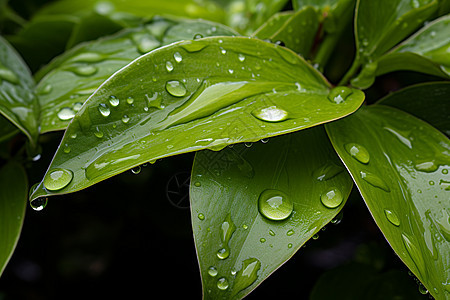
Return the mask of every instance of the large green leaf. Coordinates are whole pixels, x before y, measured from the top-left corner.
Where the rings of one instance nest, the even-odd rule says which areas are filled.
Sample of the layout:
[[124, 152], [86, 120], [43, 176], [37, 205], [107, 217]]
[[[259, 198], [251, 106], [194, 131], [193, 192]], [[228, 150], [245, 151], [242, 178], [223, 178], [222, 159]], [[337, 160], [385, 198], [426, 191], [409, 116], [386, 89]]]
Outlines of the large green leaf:
[[34, 94], [34, 82], [29, 70], [21, 58], [7, 41], [0, 36], [0, 113], [17, 127], [28, 137], [32, 144], [35, 144], [38, 136], [38, 127], [37, 118], [39, 111], [37, 100]]
[[322, 126], [318, 126], [307, 130], [270, 139], [267, 143], [255, 143], [249, 148], [241, 144], [218, 152], [208, 151], [199, 152], [195, 158], [191, 179], [191, 206], [192, 222], [203, 285], [203, 294], [205, 299], [232, 299], [241, 298], [250, 292], [286, 261], [309, 239], [336, 216], [343, 206], [352, 188], [352, 180], [335, 154]]
[[425, 122], [397, 109], [381, 105], [364, 107], [348, 117], [326, 125], [327, 130], [334, 147], [351, 174], [361, 193], [375, 221], [397, 255], [420, 280], [436, 299], [447, 299], [450, 294], [450, 286], [448, 280], [450, 276], [450, 226], [449, 222], [450, 194], [450, 141], [446, 136]]
[[317, 12], [311, 7], [307, 7], [296, 12], [285, 12], [279, 13], [273, 16], [252, 35], [262, 39], [268, 39], [274, 42], [281, 41], [289, 48], [303, 56], [308, 58], [319, 24], [319, 20]]
[[22, 166], [11, 161], [0, 169], [0, 276], [13, 253], [19, 238], [25, 214], [25, 210], [27, 202], [28, 186], [27, 177], [25, 171]]
[[38, 12], [37, 15], [44, 16], [58, 14], [78, 14], [88, 12], [97, 12], [98, 14], [107, 15], [113, 18], [117, 18], [117, 15], [127, 13], [142, 17], [149, 18], [156, 15], [170, 15], [193, 18], [200, 18], [222, 22], [224, 13], [221, 8], [210, 1], [206, 0], [197, 1], [193, 0], [171, 0], [170, 3], [158, 0], [110, 0], [106, 1], [100, 0], [63, 0], [51, 3]]
[[37, 79], [41, 78], [37, 88], [41, 110], [41, 132], [46, 132], [65, 129], [70, 121], [88, 97], [109, 77], [115, 72], [136, 58], [160, 46], [184, 39], [191, 39], [196, 35], [206, 36], [217, 35], [232, 35], [236, 34], [233, 30], [221, 25], [207, 21], [181, 21], [177, 23], [163, 19], [156, 19], [151, 23], [137, 28], [127, 29], [115, 35], [103, 38], [96, 41], [85, 43], [65, 53], [43, 69], [36, 75]]
[[[87, 101], [71, 122], [47, 173], [32, 198], [50, 194], [68, 193], [79, 190], [146, 162], [177, 154], [204, 149], [221, 149], [230, 144], [253, 141], [310, 127], [340, 118], [353, 112], [361, 105], [365, 95], [360, 91], [344, 87], [335, 88], [330, 92], [328, 83], [319, 72], [290, 50], [261, 40], [244, 37], [215, 37], [189, 41], [183, 41], [160, 48], [140, 57], [108, 79]], [[64, 169], [68, 179], [50, 188], [55, 169]], [[44, 180], [48, 183], [44, 189]]]
[[438, 11], [438, 0], [423, 0], [419, 1], [403, 0], [380, 0], [376, 1], [364, 0], [357, 0], [355, 23], [356, 55], [353, 65], [341, 82], [346, 84], [362, 65], [366, 68], [365, 72], [371, 72], [375, 67], [373, 61], [378, 58], [421, 26], [426, 21], [432, 17]]
[[416, 33], [393, 49], [388, 53], [382, 56], [376, 61], [366, 65], [358, 77], [352, 80], [352, 84], [357, 87], [366, 88], [372, 84], [376, 76], [399, 70], [410, 70], [429, 74], [446, 78], [450, 78], [450, 57], [449, 53], [450, 45], [450, 14], [429, 23]]
[[430, 82], [411, 86], [396, 92], [389, 94], [377, 103], [390, 106], [400, 109], [413, 115], [429, 123], [446, 134], [448, 136], [450, 136], [450, 82]]

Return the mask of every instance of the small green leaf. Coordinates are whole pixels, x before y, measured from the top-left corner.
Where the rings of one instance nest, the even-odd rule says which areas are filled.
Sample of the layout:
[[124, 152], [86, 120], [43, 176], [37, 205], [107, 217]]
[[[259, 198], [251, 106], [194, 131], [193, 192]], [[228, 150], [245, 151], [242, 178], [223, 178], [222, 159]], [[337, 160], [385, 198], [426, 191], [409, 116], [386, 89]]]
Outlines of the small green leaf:
[[0, 113], [24, 133], [29, 139], [32, 145], [35, 145], [38, 135], [38, 126], [37, 122], [39, 110], [37, 100], [34, 94], [34, 82], [29, 70], [21, 58], [8, 42], [0, 36]]
[[411, 86], [396, 92], [392, 93], [382, 99], [377, 103], [397, 108], [409, 113], [429, 123], [446, 134], [448, 136], [450, 136], [450, 122], [449, 103], [448, 99], [450, 99], [450, 82], [430, 82]]
[[[203, 151], [196, 154], [191, 179], [191, 218], [203, 285], [203, 294], [205, 299], [240, 299], [250, 292], [293, 255], [308, 240], [337, 215], [343, 206], [352, 188], [352, 180], [334, 152], [322, 126], [299, 132], [270, 139], [264, 143], [255, 143], [249, 147], [239, 144], [219, 152]], [[227, 282], [226, 288], [222, 283]]]
[[[329, 97], [329, 85], [322, 75], [299, 56], [285, 48], [256, 39], [244, 37], [214, 37], [190, 41], [183, 41], [160, 48], [142, 56], [112, 76], [91, 96], [71, 122], [49, 169], [61, 168], [73, 171], [73, 179], [68, 185], [52, 193], [67, 193], [82, 189], [146, 162], [169, 156], [208, 148], [218, 150], [230, 144], [252, 141], [296, 131], [340, 118], [355, 111], [365, 99], [361, 91], [344, 87], [334, 89]], [[38, 197], [48, 193], [42, 183], [31, 198]]]
[[16, 247], [21, 231], [24, 219], [27, 201], [28, 187], [27, 177], [25, 171], [22, 166], [11, 161], [0, 169], [0, 275], [2, 274]]
[[411, 70], [445, 78], [450, 78], [450, 57], [449, 53], [450, 45], [450, 14], [429, 23], [416, 33], [393, 49], [388, 53], [382, 56], [376, 61], [366, 65], [358, 77], [352, 80], [352, 85], [363, 88], [369, 87], [373, 82], [376, 76], [399, 70]]
[[206, 21], [181, 21], [177, 24], [171, 21], [163, 19], [156, 19], [151, 23], [147, 25], [122, 31], [117, 34], [81, 45], [65, 53], [53, 61], [36, 75], [37, 79], [42, 78], [37, 87], [38, 94], [41, 107], [41, 132], [46, 132], [65, 129], [70, 121], [88, 97], [109, 77], [115, 72], [136, 58], [160, 46], [184, 39], [191, 39], [196, 35], [206, 36], [215, 35], [232, 35], [237, 34], [232, 30], [219, 24]]
[[288, 49], [289, 48], [303, 56], [308, 58], [319, 24], [319, 20], [317, 12], [311, 7], [305, 7], [305, 8], [296, 12], [284, 12], [276, 14], [273, 16], [252, 35], [261, 39], [268, 39], [274, 42], [282, 41]]
[[[450, 275], [449, 261], [450, 253], [449, 218], [450, 196], [450, 142], [448, 138], [428, 124], [402, 111], [383, 105], [362, 108], [347, 118], [326, 125], [329, 136], [335, 149], [350, 172], [366, 203], [375, 221], [390, 245], [400, 258], [419, 279], [436, 299], [444, 299], [449, 297], [448, 279]], [[365, 163], [359, 159], [366, 149], [369, 159]], [[351, 151], [345, 146], [351, 143], [359, 146]]]

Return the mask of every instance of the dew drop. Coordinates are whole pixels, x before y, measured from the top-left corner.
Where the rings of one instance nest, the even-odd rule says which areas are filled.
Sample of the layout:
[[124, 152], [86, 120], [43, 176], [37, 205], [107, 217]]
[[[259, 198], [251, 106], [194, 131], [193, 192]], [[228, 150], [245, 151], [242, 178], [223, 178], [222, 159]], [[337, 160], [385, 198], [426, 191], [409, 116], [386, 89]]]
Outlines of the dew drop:
[[126, 100], [126, 102], [130, 105], [132, 105], [134, 102], [134, 98], [130, 97], [129, 96]]
[[109, 97], [109, 103], [112, 105], [110, 106], [117, 107], [120, 103], [119, 97], [118, 99], [117, 97], [112, 95], [112, 96]]
[[360, 171], [360, 175], [362, 179], [373, 186], [381, 189], [387, 192], [390, 192], [390, 188], [389, 187], [381, 178], [374, 174], [368, 172], [362, 171]]
[[217, 282], [217, 287], [221, 290], [226, 290], [229, 286], [228, 280], [225, 278], [224, 277], [220, 278]]
[[102, 103], [100, 105], [99, 103], [98, 109], [101, 115], [105, 117], [108, 117], [109, 116], [111, 112], [109, 108], [106, 104]]
[[288, 112], [276, 106], [268, 106], [270, 107], [260, 108], [253, 111], [252, 110], [252, 115], [258, 119], [268, 122], [280, 122], [286, 120], [288, 117]]
[[65, 107], [64, 106], [57, 114], [58, 118], [63, 121], [72, 119], [75, 115], [75, 113], [71, 108]]
[[137, 167], [133, 167], [131, 170], [132, 173], [136, 175], [140, 173], [141, 171], [141, 166], [135, 166]]
[[122, 118], [122, 122], [125, 124], [127, 124], [129, 122], [130, 118], [126, 115], [125, 114]]
[[266, 241], [266, 239], [264, 238], [260, 238], [260, 242], [262, 243], [265, 243]]
[[75, 104], [74, 102], [73, 109], [76, 113], [77, 112], [82, 108], [83, 103], [79, 102], [76, 102]]
[[269, 230], [269, 234], [272, 236], [275, 236], [275, 232], [273, 230]]
[[69, 170], [61, 168], [57, 168], [50, 170], [45, 176], [43, 182], [44, 185], [47, 190], [54, 191], [62, 189], [65, 187], [72, 181], [73, 177], [73, 172]]
[[193, 37], [194, 41], [195, 40], [203, 38], [203, 35], [202, 34], [195, 34]]
[[425, 295], [429, 293], [425, 286], [423, 284], [419, 283], [419, 292], [424, 295]]
[[366, 148], [358, 144], [354, 143], [349, 143], [344, 146], [347, 152], [355, 159], [360, 162], [364, 164], [368, 164], [370, 159], [370, 155]]
[[48, 200], [47, 198], [39, 198], [35, 199], [30, 202], [30, 206], [31, 206], [33, 210], [37, 211], [41, 211], [42, 210], [47, 206]]
[[258, 202], [258, 208], [260, 213], [265, 217], [271, 220], [278, 221], [284, 220], [290, 216], [293, 210], [293, 204], [289, 198], [286, 194], [278, 190], [272, 189], [267, 189], [262, 192], [259, 197]]
[[175, 80], [171, 80], [173, 81], [168, 81], [166, 84], [166, 89], [168, 93], [175, 97], [182, 97], [186, 95], [187, 91], [185, 86], [182, 82]]
[[183, 59], [180, 53], [179, 52], [175, 52], [174, 54], [174, 58], [177, 63], [180, 63], [182, 60]]
[[174, 68], [172, 63], [169, 61], [167, 61], [166, 64], [166, 69], [168, 72], [172, 72]]
[[292, 246], [292, 243], [289, 243], [288, 246], [288, 248], [292, 248], [293, 244]]
[[195, 188], [196, 187], [200, 187], [201, 185], [201, 183], [197, 181], [194, 183]]
[[230, 251], [228, 247], [224, 247], [226, 248], [222, 248], [218, 250], [216, 254], [219, 259], [223, 260], [229, 257], [230, 253]]
[[327, 192], [322, 194], [320, 198], [323, 205], [328, 208], [335, 208], [339, 206], [343, 201], [343, 197], [342, 194], [339, 189], [335, 188], [333, 188]]
[[218, 273], [217, 269], [213, 266], [212, 266], [208, 268], [208, 275], [212, 277], [218, 276], [217, 275]]
[[399, 225], [400, 227], [400, 220], [395, 212], [387, 209], [385, 209], [384, 212], [386, 217], [389, 222], [398, 227]]
[[443, 169], [442, 172], [442, 174], [448, 174], [448, 169]]
[[63, 151], [63, 152], [67, 154], [70, 153], [71, 149], [71, 147], [66, 144], [65, 145]]
[[245, 56], [243, 54], [239, 54], [238, 56], [238, 60], [241, 62], [244, 62], [245, 60]]
[[205, 219], [205, 215], [203, 213], [199, 213], [198, 215], [198, 219], [200, 220], [204, 220]]
[[328, 100], [334, 103], [339, 104], [345, 101], [353, 92], [351, 88], [343, 86], [340, 86], [333, 88], [327, 96]]
[[267, 138], [265, 139], [261, 139], [261, 141], [260, 139], [261, 143], [265, 144], [268, 143], [269, 139]]
[[416, 170], [424, 172], [433, 172], [437, 170], [439, 166], [433, 161], [425, 161], [427, 162], [422, 162], [417, 164], [414, 166]]
[[95, 74], [98, 71], [97, 67], [89, 65], [85, 65], [83, 66], [79, 66], [72, 69], [70, 70], [77, 75], [82, 76], [91, 76]]
[[292, 230], [288, 230], [286, 233], [287, 236], [291, 236], [295, 233], [294, 230], [290, 229]]
[[312, 238], [313, 240], [317, 240], [319, 237], [319, 236], [317, 233], [313, 235]]
[[255, 282], [258, 277], [257, 274], [261, 267], [261, 263], [258, 259], [254, 258], [248, 258], [242, 262], [242, 268], [237, 272], [236, 277], [233, 288], [236, 292], [241, 291], [249, 286]]
[[97, 126], [96, 131], [94, 131], [94, 135], [98, 138], [103, 138], [104, 135], [102, 131], [101, 132]]

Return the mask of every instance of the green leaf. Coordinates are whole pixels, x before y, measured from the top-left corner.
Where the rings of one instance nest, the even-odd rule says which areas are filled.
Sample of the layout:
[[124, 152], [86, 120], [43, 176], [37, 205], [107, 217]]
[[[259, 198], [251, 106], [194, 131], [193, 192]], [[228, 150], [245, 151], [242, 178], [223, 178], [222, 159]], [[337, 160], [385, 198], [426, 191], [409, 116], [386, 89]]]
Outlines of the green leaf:
[[[249, 148], [241, 144], [223, 150], [219, 152], [203, 151], [196, 154], [191, 179], [191, 216], [197, 252], [203, 283], [203, 294], [205, 299], [240, 299], [250, 292], [293, 255], [308, 240], [339, 213], [351, 191], [352, 180], [335, 154], [322, 126], [318, 126], [307, 130], [270, 139], [267, 143], [255, 143]], [[278, 209], [285, 206], [286, 210]]]
[[278, 12], [284, 7], [288, 0], [233, 0], [226, 6], [225, 23], [235, 29], [244, 34], [249, 35], [264, 23], [273, 15]]
[[310, 300], [339, 299], [369, 299], [373, 300], [392, 299], [423, 299], [416, 285], [412, 279], [407, 273], [396, 270], [392, 270], [382, 273], [378, 273], [374, 268], [367, 265], [355, 263], [350, 264], [338, 267], [324, 273], [315, 284], [311, 293]]
[[2, 274], [13, 253], [18, 241], [22, 227], [25, 214], [25, 210], [27, 202], [28, 185], [27, 178], [25, 171], [21, 165], [11, 161], [0, 169], [0, 253], [0, 275]]
[[38, 136], [38, 126], [37, 122], [39, 110], [37, 100], [34, 94], [34, 82], [29, 70], [21, 58], [8, 42], [0, 36], [0, 113], [22, 131], [29, 139], [34, 146]]
[[435, 298], [444, 299], [450, 295], [448, 280], [450, 273], [450, 230], [449, 218], [450, 196], [450, 142], [448, 138], [428, 124], [402, 111], [383, 105], [362, 108], [347, 118], [325, 125], [334, 147], [354, 179], [375, 221], [390, 245], [400, 258], [420, 280]]
[[308, 57], [315, 38], [319, 23], [318, 15], [313, 7], [307, 7], [296, 12], [284, 12], [276, 14], [273, 16], [252, 35], [261, 39], [268, 39], [274, 42], [281, 41], [289, 48], [303, 56]]
[[429, 23], [416, 33], [388, 53], [382, 56], [375, 62], [366, 65], [358, 77], [352, 80], [352, 85], [363, 88], [369, 87], [373, 82], [376, 76], [395, 71], [404, 70], [416, 71], [446, 78], [450, 78], [450, 54], [447, 52], [450, 47], [450, 14]]
[[237, 34], [232, 30], [219, 24], [206, 21], [181, 21], [177, 24], [171, 21], [163, 19], [156, 19], [151, 23], [137, 28], [127, 29], [114, 35], [80, 45], [57, 58], [50, 64], [39, 72], [36, 76], [37, 80], [41, 79], [37, 87], [38, 94], [41, 107], [41, 132], [46, 132], [65, 129], [70, 121], [88, 97], [109, 77], [115, 72], [126, 65], [139, 56], [159, 47], [184, 39], [191, 39], [196, 35], [206, 36], [215, 35], [232, 35]]
[[365, 99], [362, 91], [341, 87], [336, 89], [329, 95], [329, 85], [322, 75], [299, 56], [285, 48], [256, 39], [244, 37], [214, 37], [176, 43], [155, 50], [139, 58], [112, 76], [91, 96], [71, 122], [49, 169], [48, 178], [55, 168], [61, 168], [73, 173], [73, 179], [58, 190], [46, 191], [42, 182], [33, 195], [32, 199], [47, 194], [59, 194], [80, 190], [138, 165], [161, 158], [207, 148], [217, 150], [234, 143], [254, 141], [299, 130], [340, 118], [355, 111]]
[[8, 139], [18, 133], [18, 129], [10, 122], [7, 119], [2, 116], [0, 116], [0, 142], [4, 141]]
[[397, 108], [409, 113], [429, 123], [446, 134], [448, 136], [450, 136], [450, 116], [449, 112], [450, 106], [448, 99], [450, 99], [450, 82], [430, 82], [426, 83], [414, 85], [388, 95], [377, 103]]
[[126, 13], [141, 17], [149, 18], [158, 15], [169, 15], [193, 18], [201, 18], [221, 22], [224, 17], [224, 13], [221, 8], [210, 1], [180, 0], [172, 0], [168, 3], [157, 0], [111, 0], [107, 1], [97, 0], [63, 0], [51, 3], [37, 13], [37, 15], [43, 16], [57, 14], [77, 14], [89, 12], [95, 12], [102, 15], [108, 15], [114, 18], [121, 14]]

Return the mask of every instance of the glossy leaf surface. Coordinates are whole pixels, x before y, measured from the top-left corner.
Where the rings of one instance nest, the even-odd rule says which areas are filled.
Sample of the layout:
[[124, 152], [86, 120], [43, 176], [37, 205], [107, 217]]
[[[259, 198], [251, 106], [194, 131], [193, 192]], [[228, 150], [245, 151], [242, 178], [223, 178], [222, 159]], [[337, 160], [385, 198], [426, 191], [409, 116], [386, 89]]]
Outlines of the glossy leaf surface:
[[[241, 144], [223, 150], [219, 152], [203, 151], [196, 154], [191, 179], [191, 206], [192, 222], [203, 285], [203, 294], [205, 299], [240, 299], [251, 291], [287, 260], [309, 239], [336, 216], [344, 204], [352, 188], [352, 180], [335, 154], [322, 126], [274, 138], [265, 143], [255, 143], [249, 148]], [[287, 213], [279, 217], [281, 212], [278, 208], [284, 206], [288, 201], [291, 205]]]
[[450, 57], [449, 53], [450, 45], [450, 14], [436, 20], [428, 24], [416, 33], [388, 53], [380, 57], [376, 62], [366, 65], [358, 77], [353, 80], [352, 84], [359, 87], [366, 88], [372, 84], [376, 76], [399, 70], [410, 70], [429, 74], [446, 78], [450, 78]]
[[411, 86], [390, 94], [377, 103], [397, 108], [409, 113], [425, 121], [443, 132], [448, 136], [450, 136], [450, 82], [432, 82]]
[[27, 202], [27, 197], [28, 185], [26, 173], [22, 166], [11, 161], [0, 169], [0, 254], [0, 275], [2, 274], [15, 248], [20, 235], [25, 214], [25, 210]]
[[342, 117], [355, 111], [364, 99], [364, 93], [344, 87], [335, 89], [329, 94], [329, 85], [319, 72], [290, 50], [260, 40], [243, 37], [217, 37], [176, 43], [153, 51], [136, 60], [107, 80], [88, 100], [71, 122], [67, 130], [45, 178], [49, 177], [53, 169], [63, 169], [73, 173], [73, 179], [53, 192], [46, 191], [42, 183], [31, 198], [54, 193], [66, 193], [79, 190], [146, 162], [169, 156], [208, 148], [218, 150], [230, 144], [253, 141], [310, 127]]
[[450, 226], [449, 222], [450, 192], [450, 141], [446, 136], [428, 124], [402, 111], [383, 105], [362, 108], [347, 118], [325, 125], [333, 145], [355, 181], [375, 221], [390, 245], [400, 258], [420, 280], [436, 299], [447, 299], [450, 294], [448, 279], [450, 275]]
[[307, 7], [294, 13], [292, 12], [283, 12], [273, 16], [262, 26], [256, 31], [253, 35], [261, 39], [268, 39], [274, 42], [283, 42], [285, 46], [305, 57], [307, 57], [313, 44], [319, 24], [319, 17], [316, 11], [311, 7]]
[[29, 70], [18, 54], [7, 41], [0, 37], [0, 113], [22, 131], [28, 137], [32, 144], [35, 144], [38, 134], [38, 129], [37, 118], [39, 111], [38, 103], [34, 94], [34, 82]]
[[36, 75], [38, 79], [42, 77], [37, 88], [41, 110], [41, 131], [45, 132], [65, 129], [70, 121], [88, 97], [109, 77], [115, 72], [139, 56], [163, 45], [184, 39], [191, 39], [196, 35], [206, 36], [215, 35], [232, 35], [236, 34], [233, 30], [221, 25], [206, 21], [182, 21], [177, 24], [168, 20], [158, 19], [150, 24], [141, 27], [125, 30], [117, 34], [95, 41], [83, 44], [67, 52], [55, 60]]

